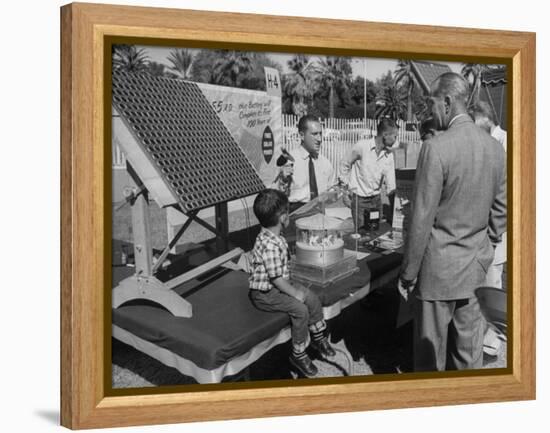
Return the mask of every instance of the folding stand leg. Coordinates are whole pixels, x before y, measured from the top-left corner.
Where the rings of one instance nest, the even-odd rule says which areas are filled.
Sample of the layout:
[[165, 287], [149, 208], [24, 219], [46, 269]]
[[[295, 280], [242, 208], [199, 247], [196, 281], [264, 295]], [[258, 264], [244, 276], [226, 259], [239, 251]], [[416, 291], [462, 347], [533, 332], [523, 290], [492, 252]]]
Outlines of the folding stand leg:
[[192, 305], [171, 289], [165, 287], [163, 283], [158, 280], [154, 277], [148, 278], [141, 278], [134, 275], [123, 280], [113, 291], [112, 302], [113, 308], [117, 308], [121, 305], [131, 300], [138, 299], [144, 299], [159, 304], [165, 308], [176, 317], [192, 317]]
[[[134, 182], [135, 191], [141, 190], [141, 193], [136, 194], [132, 201], [132, 223], [134, 239], [134, 246], [136, 273], [120, 282], [118, 286], [113, 289], [112, 296], [112, 308], [117, 308], [124, 303], [134, 299], [146, 299], [161, 305], [177, 317], [192, 317], [192, 305], [163, 283], [153, 276], [152, 253], [152, 246], [149, 221], [149, 205], [147, 191], [141, 188], [139, 180], [132, 176], [130, 177]], [[133, 173], [130, 167], [129, 172]]]

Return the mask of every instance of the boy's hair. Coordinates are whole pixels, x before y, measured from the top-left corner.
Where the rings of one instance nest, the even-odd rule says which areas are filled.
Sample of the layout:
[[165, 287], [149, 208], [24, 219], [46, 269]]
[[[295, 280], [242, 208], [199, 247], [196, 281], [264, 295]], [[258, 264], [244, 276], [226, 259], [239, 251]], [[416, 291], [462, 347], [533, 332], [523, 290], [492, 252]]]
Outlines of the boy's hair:
[[273, 189], [265, 189], [259, 193], [254, 202], [253, 207], [254, 213], [262, 227], [275, 227], [279, 222], [279, 217], [288, 211], [288, 198], [283, 192]]

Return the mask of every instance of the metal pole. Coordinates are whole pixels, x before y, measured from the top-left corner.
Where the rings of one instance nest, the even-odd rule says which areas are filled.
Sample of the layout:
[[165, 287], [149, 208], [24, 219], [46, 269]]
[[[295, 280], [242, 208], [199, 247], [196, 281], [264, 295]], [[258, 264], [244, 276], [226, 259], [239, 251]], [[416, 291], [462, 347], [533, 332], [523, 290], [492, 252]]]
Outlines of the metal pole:
[[366, 123], [367, 115], [367, 87], [366, 68], [366, 60], [367, 59], [363, 58], [364, 72], [364, 119]]

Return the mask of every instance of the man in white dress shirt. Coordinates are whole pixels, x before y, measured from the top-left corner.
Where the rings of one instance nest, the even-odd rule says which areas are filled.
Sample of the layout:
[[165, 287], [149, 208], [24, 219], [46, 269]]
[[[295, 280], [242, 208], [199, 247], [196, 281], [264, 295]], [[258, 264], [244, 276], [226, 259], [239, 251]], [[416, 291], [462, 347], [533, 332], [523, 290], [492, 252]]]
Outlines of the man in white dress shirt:
[[398, 127], [392, 119], [382, 117], [377, 126], [377, 136], [370, 139], [360, 140], [354, 145], [349, 155], [343, 159], [341, 165], [340, 180], [349, 187], [352, 192], [351, 205], [351, 210], [356, 229], [360, 232], [364, 230], [364, 212], [368, 209], [381, 209], [381, 192], [383, 184], [386, 184], [388, 196], [393, 195], [396, 186], [394, 157], [391, 148], [397, 139]]
[[320, 154], [320, 150], [322, 141], [322, 129], [319, 120], [311, 115], [305, 115], [298, 121], [298, 130], [301, 140], [301, 144], [298, 148], [294, 149], [289, 152], [294, 160], [289, 194], [290, 212], [292, 212], [320, 194], [326, 191], [336, 183], [335, 173], [331, 163], [327, 158]]

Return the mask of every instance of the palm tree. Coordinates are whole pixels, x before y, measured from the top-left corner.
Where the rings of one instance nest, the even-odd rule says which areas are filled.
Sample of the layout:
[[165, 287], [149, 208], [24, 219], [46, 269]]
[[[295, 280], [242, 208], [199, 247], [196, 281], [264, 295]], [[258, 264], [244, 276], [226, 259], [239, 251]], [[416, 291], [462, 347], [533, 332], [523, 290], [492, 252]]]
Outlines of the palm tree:
[[389, 117], [396, 121], [404, 116], [402, 115], [407, 109], [405, 101], [406, 97], [402, 94], [401, 90], [395, 85], [391, 85], [383, 88], [381, 93], [377, 97], [377, 108], [375, 114], [375, 118], [384, 117]]
[[113, 71], [140, 72], [147, 70], [149, 58], [145, 49], [143, 48], [138, 48], [133, 45], [113, 45], [113, 55], [112, 59], [113, 65]]
[[469, 106], [478, 102], [480, 98], [481, 84], [482, 78], [482, 74], [489, 69], [489, 66], [484, 64], [469, 63], [465, 63], [462, 68], [461, 72], [464, 77], [469, 81], [470, 85], [470, 96], [468, 102], [468, 106]]
[[226, 55], [220, 58], [214, 63], [213, 70], [211, 77], [211, 83], [235, 87], [238, 86], [239, 79], [243, 76], [251, 72], [253, 69], [250, 57], [247, 52], [229, 51]]
[[311, 101], [317, 89], [316, 76], [316, 72], [314, 66], [310, 61], [309, 57], [302, 54], [297, 54], [288, 61], [288, 66], [291, 72], [284, 76], [284, 80], [283, 89], [285, 97], [290, 100], [292, 112], [298, 116], [304, 115], [307, 110], [308, 105]]
[[165, 76], [165, 65], [161, 63], [150, 61], [148, 64], [147, 71], [151, 76], [156, 77], [161, 77]]
[[329, 117], [334, 118], [334, 95], [335, 91], [343, 102], [344, 96], [349, 89], [351, 71], [351, 67], [349, 64], [349, 59], [337, 56], [328, 56], [320, 59], [317, 69], [320, 83], [329, 90]]
[[190, 78], [190, 73], [191, 67], [193, 60], [193, 56], [190, 50], [186, 49], [174, 49], [170, 51], [167, 60], [173, 65], [169, 69], [177, 74], [178, 77], [186, 80]]
[[413, 114], [412, 110], [413, 98], [413, 93], [414, 89], [419, 87], [419, 84], [413, 71], [412, 66], [412, 61], [410, 60], [399, 59], [397, 64], [397, 68], [394, 73], [394, 79], [397, 86], [401, 85], [405, 86], [407, 94], [407, 122], [413, 121]]

